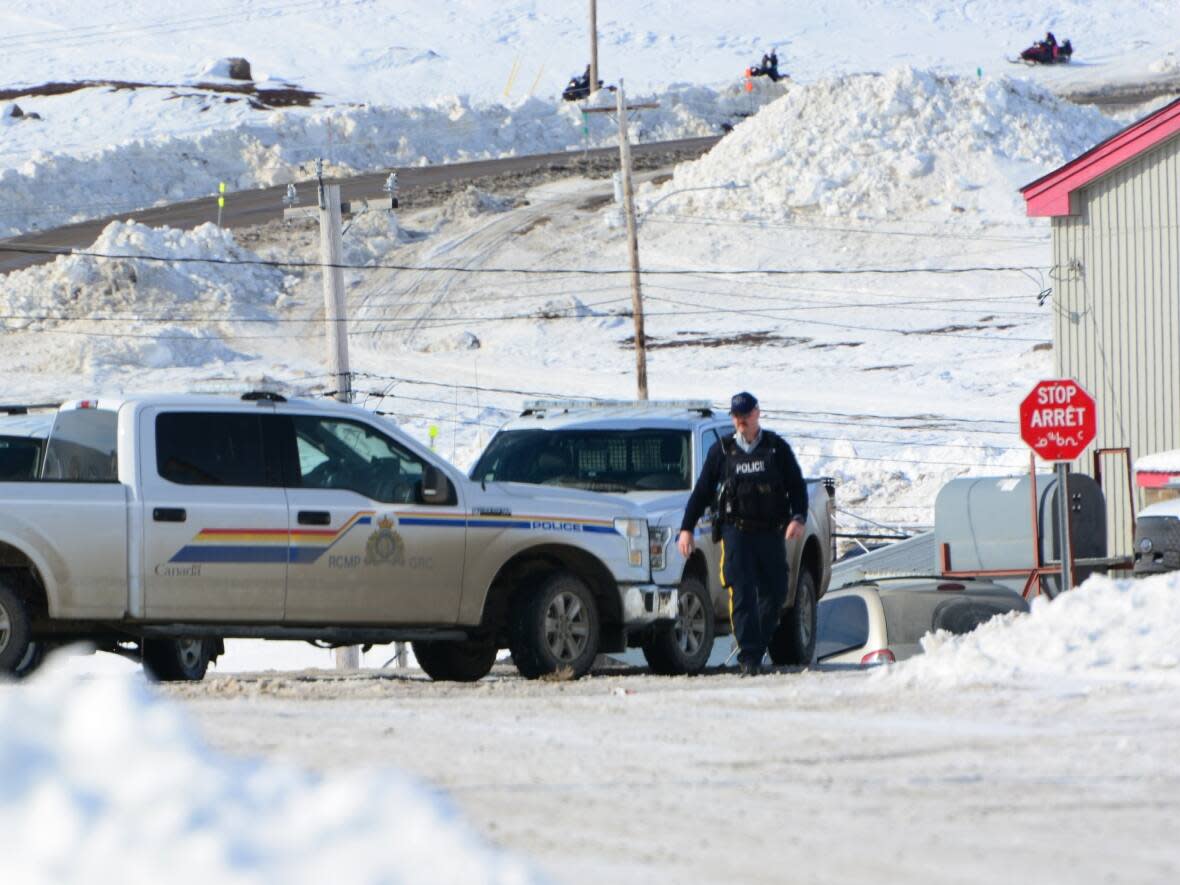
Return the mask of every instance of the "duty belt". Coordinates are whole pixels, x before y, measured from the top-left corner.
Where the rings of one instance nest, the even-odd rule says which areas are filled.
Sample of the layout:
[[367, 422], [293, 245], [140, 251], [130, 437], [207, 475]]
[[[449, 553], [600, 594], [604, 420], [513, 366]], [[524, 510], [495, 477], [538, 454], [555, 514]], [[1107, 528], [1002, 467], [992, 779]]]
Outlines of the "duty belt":
[[781, 530], [785, 528], [785, 522], [737, 518], [729, 518], [725, 522], [743, 532]]

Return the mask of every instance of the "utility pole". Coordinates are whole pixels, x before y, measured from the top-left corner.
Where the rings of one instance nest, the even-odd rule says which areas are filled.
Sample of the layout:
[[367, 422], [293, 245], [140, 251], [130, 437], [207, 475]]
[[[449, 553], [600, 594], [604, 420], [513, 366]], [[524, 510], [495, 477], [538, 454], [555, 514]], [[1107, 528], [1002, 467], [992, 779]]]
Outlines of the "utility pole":
[[[638, 398], [642, 400], [648, 399], [644, 324], [637, 236], [637, 221], [635, 212], [632, 179], [632, 165], [626, 111], [640, 109], [659, 109], [659, 103], [646, 103], [627, 105], [621, 78], [616, 91], [616, 114], [618, 118], [623, 199], [629, 247], [636, 349], [636, 365]], [[611, 112], [609, 107], [588, 107], [583, 109], [583, 114]]]
[[317, 175], [319, 179], [319, 207], [321, 259], [323, 278], [328, 366], [335, 383], [336, 398], [343, 402], [351, 402], [351, 377], [349, 363], [342, 263], [343, 252], [340, 189], [338, 185], [325, 185], [322, 178], [322, 161], [317, 160]]
[[589, 91], [592, 96], [598, 89], [598, 64], [597, 41], [596, 10], [596, 0], [589, 0], [590, 28], [590, 70]]
[[636, 218], [633, 192], [631, 155], [627, 119], [627, 109], [622, 78], [620, 79], [616, 97], [616, 106], [619, 126], [620, 158], [623, 181], [624, 207], [629, 248], [636, 357], [636, 371], [638, 395], [639, 400], [648, 400], [648, 392], [643, 307], [641, 290]]
[[[316, 168], [319, 185], [318, 194], [322, 267], [328, 365], [331, 374], [335, 381], [336, 399], [342, 402], [350, 402], [352, 389], [349, 362], [342, 262], [343, 251], [340, 191], [339, 185], [325, 185], [322, 178], [323, 160], [317, 160]], [[335, 649], [336, 669], [358, 669], [360, 661], [359, 648], [355, 645]]]

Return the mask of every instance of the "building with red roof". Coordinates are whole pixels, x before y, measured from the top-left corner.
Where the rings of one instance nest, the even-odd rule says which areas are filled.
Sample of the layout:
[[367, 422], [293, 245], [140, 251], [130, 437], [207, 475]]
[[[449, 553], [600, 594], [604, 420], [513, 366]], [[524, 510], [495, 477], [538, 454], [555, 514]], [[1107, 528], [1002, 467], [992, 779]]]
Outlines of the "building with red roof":
[[[1131, 125], [1057, 169], [1021, 188], [1029, 216], [1051, 218], [1055, 375], [1076, 379], [1097, 401], [1098, 433], [1094, 449], [1130, 447], [1132, 457], [1180, 448], [1180, 98]], [[1130, 552], [1134, 510], [1141, 506], [1121, 464], [1105, 463], [1102, 470], [1107, 497], [1110, 553]]]

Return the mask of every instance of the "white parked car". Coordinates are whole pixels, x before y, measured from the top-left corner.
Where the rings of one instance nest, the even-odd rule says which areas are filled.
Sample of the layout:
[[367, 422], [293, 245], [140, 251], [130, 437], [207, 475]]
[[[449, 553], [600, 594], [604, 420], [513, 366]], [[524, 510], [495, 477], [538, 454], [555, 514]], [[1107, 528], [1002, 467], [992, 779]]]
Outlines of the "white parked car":
[[1019, 593], [989, 581], [974, 579], [948, 579], [935, 576], [884, 578], [856, 582], [831, 591], [818, 604], [816, 658], [819, 663], [863, 666], [899, 661], [921, 652], [920, 639], [928, 633], [941, 630], [964, 635], [993, 617], [1013, 611], [1028, 612], [1028, 604]]

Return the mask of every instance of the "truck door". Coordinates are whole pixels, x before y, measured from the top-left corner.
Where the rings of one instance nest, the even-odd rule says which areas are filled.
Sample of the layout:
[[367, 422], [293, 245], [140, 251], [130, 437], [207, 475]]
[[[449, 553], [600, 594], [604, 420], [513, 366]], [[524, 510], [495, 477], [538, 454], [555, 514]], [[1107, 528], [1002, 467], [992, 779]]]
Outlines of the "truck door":
[[145, 410], [139, 429], [143, 496], [145, 612], [148, 618], [176, 620], [235, 620], [279, 622], [283, 614], [288, 551], [287, 506], [278, 454], [264, 448], [264, 422], [276, 420], [269, 409], [230, 411], [188, 410], [159, 407]]
[[448, 482], [449, 493], [436, 503], [423, 503], [422, 484], [430, 463], [393, 437], [366, 423], [333, 416], [296, 414], [282, 417], [287, 429], [284, 440], [291, 548], [286, 613], [288, 622], [452, 625], [458, 618], [465, 554], [467, 520], [453, 484]]

